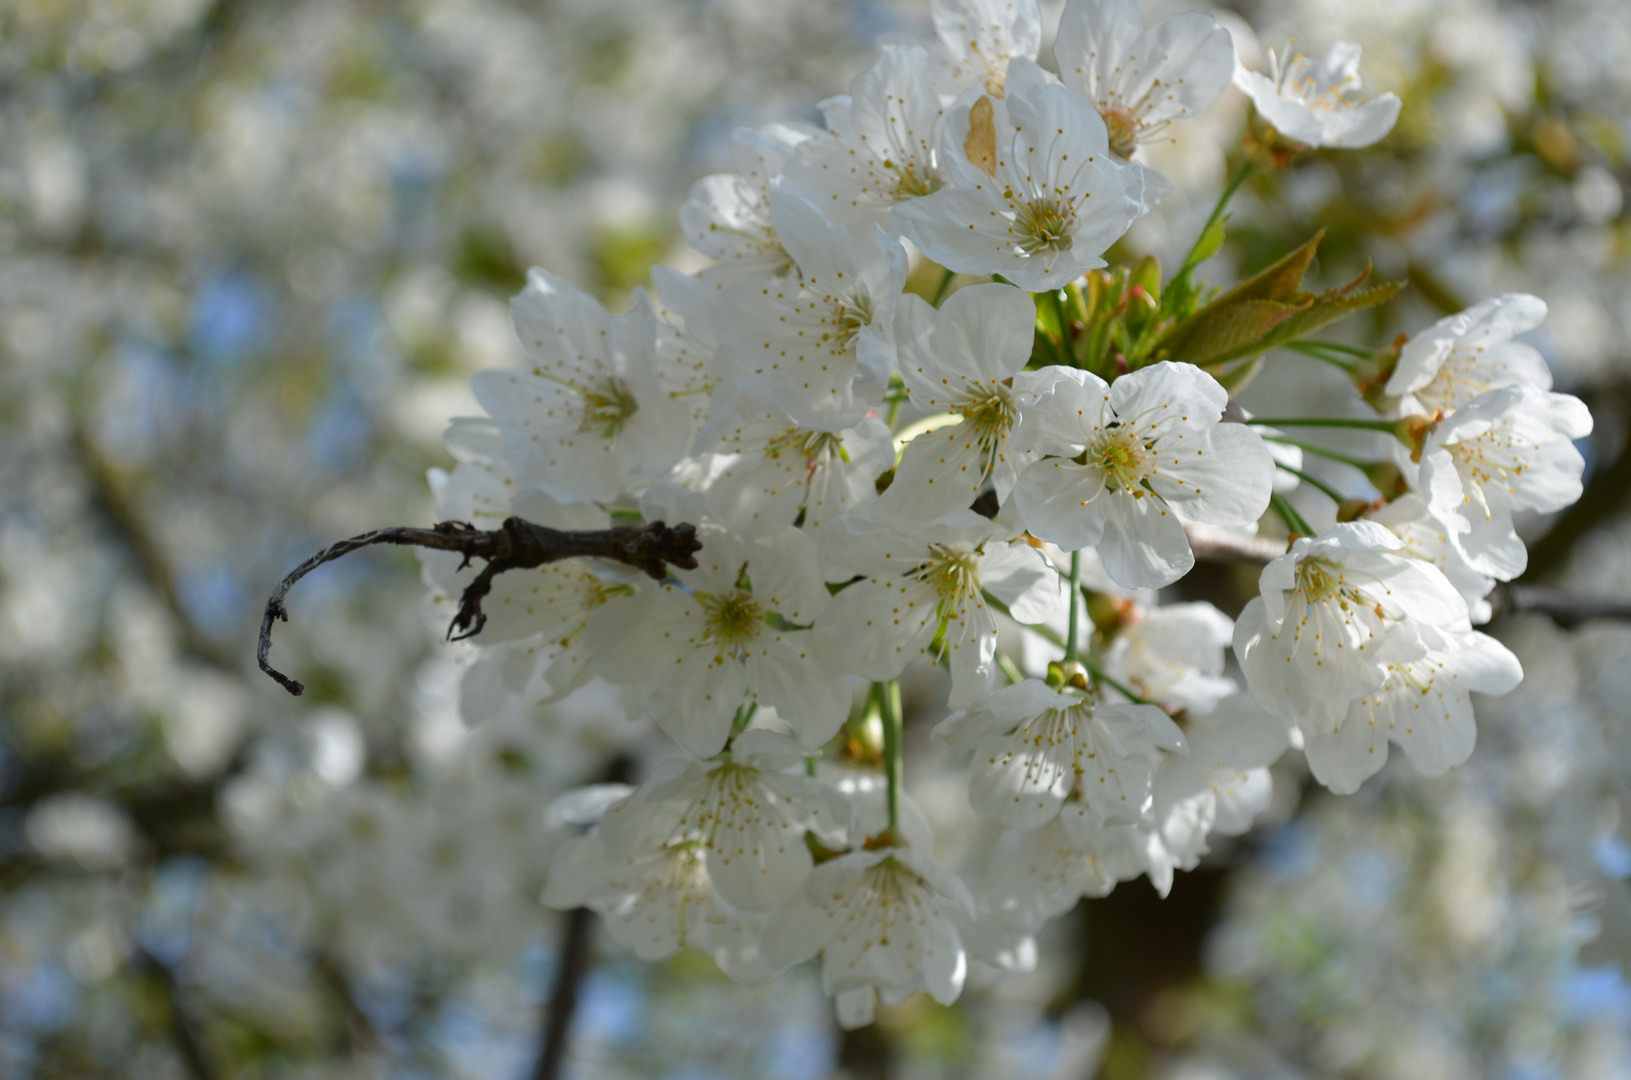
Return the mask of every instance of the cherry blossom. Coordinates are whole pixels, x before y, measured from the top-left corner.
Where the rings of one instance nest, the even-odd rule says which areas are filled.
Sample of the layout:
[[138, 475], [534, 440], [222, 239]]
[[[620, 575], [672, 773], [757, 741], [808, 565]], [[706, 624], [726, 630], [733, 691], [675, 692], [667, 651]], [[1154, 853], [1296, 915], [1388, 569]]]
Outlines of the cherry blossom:
[[794, 257], [799, 276], [746, 278], [728, 285], [714, 314], [713, 331], [739, 382], [728, 387], [768, 399], [802, 427], [825, 431], [840, 431], [861, 422], [870, 404], [881, 397], [894, 366], [893, 310], [905, 278], [905, 257], [898, 244], [876, 227], [872, 237], [858, 239], [844, 227], [824, 221], [813, 204], [784, 192], [772, 199], [771, 216], [781, 242]]
[[1085, 271], [1105, 265], [1102, 254], [1146, 208], [1151, 174], [1138, 166], [1118, 164], [1110, 155], [1106, 125], [1090, 102], [1062, 86], [1047, 84], [1038, 72], [1023, 88], [1011, 77], [1008, 96], [1000, 102], [984, 95], [951, 110], [944, 123], [941, 150], [947, 185], [933, 194], [898, 205], [890, 212], [890, 224], [931, 259], [952, 270], [975, 274], [998, 274], [1029, 291], [1062, 288]]
[[1266, 76], [1237, 65], [1233, 83], [1251, 98], [1260, 115], [1286, 138], [1309, 147], [1359, 148], [1379, 141], [1394, 127], [1401, 105], [1399, 98], [1388, 92], [1367, 102], [1358, 97], [1361, 83], [1358, 71], [1361, 50], [1356, 44], [1336, 42], [1323, 61], [1296, 54], [1284, 59], [1269, 50], [1270, 73]]
[[661, 584], [643, 583], [636, 595], [612, 600], [593, 615], [586, 636], [596, 672], [611, 682], [641, 685], [655, 691], [648, 703], [660, 725], [697, 756], [711, 756], [725, 745], [735, 716], [755, 699], [779, 710], [805, 745], [816, 746], [830, 738], [849, 711], [850, 694], [831, 646], [822, 636], [786, 627], [808, 625], [825, 609], [829, 597], [820, 580], [814, 542], [790, 528], [748, 542], [716, 528], [703, 531], [705, 556], [699, 569], [679, 572], [676, 580]]
[[1363, 521], [1339, 524], [1317, 538], [1302, 537], [1261, 572], [1260, 596], [1249, 601], [1236, 623], [1233, 649], [1245, 672], [1251, 696], [1274, 717], [1299, 724], [1318, 716], [1329, 706], [1342, 705], [1380, 689], [1392, 665], [1415, 661], [1424, 655], [1421, 626], [1456, 627], [1467, 621], [1466, 604], [1436, 566], [1398, 554], [1402, 541], [1382, 525]]
[[1052, 50], [1062, 81], [1095, 104], [1108, 129], [1110, 150], [1124, 159], [1132, 158], [1139, 144], [1157, 139], [1173, 121], [1206, 109], [1229, 87], [1236, 62], [1232, 39], [1211, 15], [1191, 11], [1172, 16], [1146, 30], [1140, 21], [1137, 0], [1068, 0]]
[[879, 514], [906, 527], [925, 524], [946, 513], [967, 508], [990, 482], [999, 502], [1006, 501], [1022, 467], [1036, 456], [1018, 451], [1012, 441], [1022, 400], [1030, 401], [1050, 383], [1045, 375], [1023, 371], [1030, 355], [1035, 317], [1034, 301], [1022, 291], [999, 283], [966, 287], [953, 294], [938, 311], [917, 297], [904, 296], [896, 314], [896, 335], [902, 378], [914, 404], [927, 412], [956, 414], [960, 421], [923, 433], [906, 445]]
[[1400, 398], [1399, 409], [1405, 415], [1455, 411], [1488, 390], [1514, 385], [1530, 385], [1542, 390], [1551, 390], [1551, 373], [1542, 355], [1532, 346], [1513, 340], [1515, 336], [1538, 328], [1548, 312], [1544, 301], [1526, 294], [1507, 294], [1486, 299], [1460, 313], [1446, 317], [1412, 338], [1401, 348], [1396, 366], [1386, 385], [1386, 393]]
[[1015, 500], [1030, 532], [1069, 551], [1095, 545], [1112, 580], [1129, 587], [1160, 587], [1180, 578], [1194, 563], [1183, 525], [1186, 520], [1215, 525], [1251, 525], [1268, 506], [1275, 467], [1259, 436], [1244, 425], [1219, 422], [1228, 394], [1208, 374], [1192, 366], [1163, 361], [1107, 384], [1092, 373], [1075, 369], [1050, 368], [1058, 377], [1050, 396], [1024, 411], [1015, 443], [1050, 456], [1027, 467], [1015, 490]]

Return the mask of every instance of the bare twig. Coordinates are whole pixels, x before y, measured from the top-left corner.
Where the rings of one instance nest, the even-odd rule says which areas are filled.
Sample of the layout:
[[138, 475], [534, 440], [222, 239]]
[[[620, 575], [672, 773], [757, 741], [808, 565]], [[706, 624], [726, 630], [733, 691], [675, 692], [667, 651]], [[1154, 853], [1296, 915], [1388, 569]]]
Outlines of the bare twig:
[[562, 924], [554, 981], [545, 1009], [542, 1041], [532, 1080], [556, 1080], [562, 1076], [570, 1043], [569, 1035], [582, 983], [589, 970], [595, 915], [590, 908], [580, 907], [565, 914]]
[[1560, 626], [1571, 627], [1593, 619], [1631, 619], [1631, 600], [1577, 595], [1546, 587], [1516, 584], [1500, 584], [1490, 596], [1494, 618], [1509, 614], [1532, 613], [1544, 615]]
[[295, 583], [316, 568], [365, 547], [383, 544], [418, 547], [455, 552], [463, 556], [460, 570], [476, 557], [487, 564], [465, 589], [447, 635], [451, 641], [478, 635], [487, 620], [480, 607], [497, 574], [516, 569], [530, 569], [567, 558], [598, 557], [640, 569], [658, 581], [666, 578], [669, 566], [694, 570], [700, 545], [693, 525], [683, 524], [671, 528], [659, 520], [640, 527], [630, 526], [596, 531], [562, 532], [511, 516], [496, 530], [481, 530], [462, 522], [441, 522], [431, 529], [404, 527], [385, 528], [343, 540], [309, 558], [283, 579], [266, 604], [257, 649], [259, 668], [295, 696], [303, 693], [304, 685], [271, 667], [268, 657], [274, 620], [289, 621], [284, 599]]
[[138, 945], [135, 951], [136, 964], [141, 971], [151, 976], [163, 994], [169, 1011], [172, 1039], [188, 1073], [195, 1080], [215, 1080], [216, 1073], [211, 1066], [180, 999], [180, 990], [175, 975], [167, 965], [144, 946]]

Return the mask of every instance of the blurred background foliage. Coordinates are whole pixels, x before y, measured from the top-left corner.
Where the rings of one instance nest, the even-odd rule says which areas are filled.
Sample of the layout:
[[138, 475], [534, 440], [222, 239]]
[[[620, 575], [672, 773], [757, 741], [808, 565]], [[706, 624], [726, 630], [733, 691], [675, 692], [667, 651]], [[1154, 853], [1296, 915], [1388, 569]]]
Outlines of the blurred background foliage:
[[[530, 1075], [557, 972], [558, 918], [535, 901], [552, 842], [548, 801], [634, 745], [633, 732], [591, 693], [543, 715], [466, 733], [457, 717], [457, 665], [407, 554], [368, 553], [324, 569], [297, 591], [278, 658], [312, 688], [295, 702], [254, 671], [251, 646], [263, 597], [281, 574], [331, 538], [430, 518], [426, 468], [452, 464], [439, 439], [447, 418], [473, 411], [468, 375], [512, 360], [506, 299], [537, 264], [623, 305], [655, 261], [691, 268], [674, 213], [694, 179], [726, 168], [733, 126], [816, 116], [815, 101], [845, 89], [882, 32], [928, 30], [918, 0], [9, 0], [0, 17], [0, 1075], [23, 1077], [516, 1077]], [[693, 954], [653, 967], [597, 949], [582, 987], [567, 1076], [674, 1078], [967, 1077], [1596, 1077], [1631, 1074], [1627, 806], [1631, 806], [1631, 633], [1615, 624], [1563, 629], [1528, 617], [1495, 624], [1530, 674], [1511, 698], [1480, 704], [1480, 748], [1467, 768], [1430, 783], [1397, 762], [1352, 799], [1329, 798], [1286, 762], [1267, 821], [1158, 899], [1136, 881], [1057, 926], [1035, 976], [976, 986], [954, 1009], [917, 998], [841, 1040], [809, 970], [762, 989], [736, 987]], [[1292, 38], [1313, 53], [1342, 38], [1364, 45], [1366, 83], [1406, 99], [1398, 130], [1372, 151], [1320, 153], [1247, 186], [1210, 275], [1219, 282], [1259, 268], [1324, 227], [1319, 278], [1336, 285], [1365, 264], [1411, 288], [1344, 330], [1376, 346], [1495, 291], [1537, 292], [1553, 312], [1538, 340], [1563, 388], [1594, 410], [1586, 498], [1556, 520], [1528, 522], [1533, 578], [1599, 596], [1631, 597], [1631, 247], [1623, 196], [1631, 177], [1631, 11], [1619, 0], [1262, 0], [1220, 10], [1248, 64]], [[1152, 154], [1180, 189], [1119, 251], [1181, 257], [1239, 155], [1245, 103], [1234, 93]], [[1275, 379], [1275, 356], [1244, 399], [1260, 411], [1347, 408], [1340, 373]], [[917, 725], [913, 790], [953, 835], [962, 792], [935, 788], [931, 747]], [[1218, 567], [1183, 584], [1233, 613], [1255, 584], [1253, 570]], [[1319, 474], [1351, 495], [1370, 490], [1339, 468]], [[1148, 20], [1188, 5], [1146, 2]]]

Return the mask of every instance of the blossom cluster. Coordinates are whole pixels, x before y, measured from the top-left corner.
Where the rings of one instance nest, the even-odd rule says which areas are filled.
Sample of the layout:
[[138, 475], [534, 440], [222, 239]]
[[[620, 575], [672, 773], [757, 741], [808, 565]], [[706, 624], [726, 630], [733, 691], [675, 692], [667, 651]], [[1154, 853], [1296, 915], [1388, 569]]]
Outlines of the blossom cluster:
[[[447, 440], [460, 465], [432, 478], [441, 517], [492, 525], [512, 515], [555, 528], [589, 529], [638, 520], [696, 524], [700, 565], [656, 581], [585, 559], [497, 576], [461, 695], [467, 720], [566, 697], [594, 679], [615, 687], [625, 713], [652, 721], [678, 749], [637, 787], [603, 784], [566, 797], [553, 816], [585, 829], [557, 849], [543, 894], [551, 906], [596, 908], [614, 940], [649, 960], [699, 946], [732, 978], [760, 982], [817, 955], [841, 1022], [852, 1027], [919, 990], [951, 1002], [974, 966], [1026, 970], [1045, 922], [1141, 873], [1163, 892], [1208, 852], [1210, 836], [1243, 833], [1270, 799], [1269, 765], [1295, 744], [1330, 789], [1348, 793], [1380, 768], [1393, 741], [1429, 776], [1465, 761], [1474, 744], [1471, 692], [1506, 693], [1522, 678], [1512, 654], [1477, 630], [1492, 586], [1525, 566], [1512, 512], [1557, 510], [1578, 497], [1589, 416], [1578, 400], [1550, 392], [1544, 361], [1515, 338], [1545, 315], [1533, 297], [1499, 296], [1353, 366], [1357, 385], [1399, 447], [1391, 500], [1340, 507], [1333, 527], [1317, 533], [1281, 497], [1312, 448], [1248, 418], [1230, 398], [1255, 357], [1390, 291], [1311, 296], [1280, 275], [1210, 296], [1193, 280], [1218, 214], [1177, 276], [1163, 286], [1159, 266], [1109, 267], [1105, 252], [1175, 186], [1141, 159], [1142, 147], [1237, 84], [1257, 105], [1253, 142], [1275, 163], [1317, 147], [1366, 146], [1391, 129], [1398, 99], [1358, 100], [1358, 50], [1339, 45], [1324, 62], [1277, 60], [1269, 78], [1243, 69], [1223, 27], [1193, 12], [1144, 28], [1133, 0], [1070, 0], [1054, 41], [1054, 73], [1040, 65], [1041, 15], [1027, 0], [939, 0], [934, 42], [886, 42], [846, 95], [823, 102], [825, 128], [779, 123], [733, 136], [737, 173], [702, 179], [680, 212], [686, 239], [712, 263], [691, 276], [661, 267], [623, 315], [540, 269], [511, 305], [525, 370], [482, 372], [473, 385], [487, 416], [455, 421]], [[899, 677], [916, 661], [946, 669], [944, 715], [932, 733], [968, 765], [968, 805], [993, 826], [959, 868], [935, 862], [933, 836], [904, 788]], [[1292, 535], [1236, 623], [1208, 603], [1160, 604], [1156, 594], [1195, 566], [1193, 536], [1251, 538], [1272, 505]], [[433, 553], [426, 574], [440, 593], [457, 596], [474, 571]], [[914, 260], [944, 271], [932, 300], [905, 288]], [[1227, 674], [1231, 645], [1246, 687]]]

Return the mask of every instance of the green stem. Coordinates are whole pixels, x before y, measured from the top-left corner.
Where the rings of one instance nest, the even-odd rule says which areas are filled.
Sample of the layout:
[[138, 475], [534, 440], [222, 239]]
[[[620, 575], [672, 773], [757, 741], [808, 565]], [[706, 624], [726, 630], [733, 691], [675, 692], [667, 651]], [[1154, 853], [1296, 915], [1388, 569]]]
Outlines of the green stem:
[[1356, 371], [1357, 363], [1327, 354], [1315, 347], [1305, 347], [1305, 343], [1299, 342], [1292, 342], [1280, 346], [1281, 349], [1308, 356], [1336, 367], [1351, 375]]
[[1296, 510], [1284, 496], [1274, 492], [1271, 496], [1271, 506], [1281, 518], [1291, 532], [1311, 537], [1317, 535], [1314, 529], [1309, 524]]
[[[1077, 658], [1096, 679], [1112, 687], [1136, 704], [1155, 704], [1149, 700], [1135, 693], [1128, 687], [1111, 677], [1092, 659], [1084, 655]], [[1043, 624], [1021, 624], [1057, 647], [1064, 648], [1066, 644], [1065, 639], [1055, 631]], [[1012, 618], [1006, 606], [989, 592], [984, 592], [987, 603]]]
[[952, 281], [956, 274], [953, 270], [947, 268], [930, 302], [933, 307], [938, 308], [949, 292]]
[[1243, 162], [1239, 170], [1226, 187], [1206, 222], [1197, 235], [1196, 243], [1191, 248], [1179, 273], [1181, 275], [1195, 268], [1201, 260], [1196, 257], [1201, 241], [1221, 217], [1235, 194], [1254, 170], [1249, 162]]
[[900, 374], [891, 374], [885, 400], [887, 404], [886, 415], [886, 425], [892, 432], [903, 405], [909, 398], [909, 393]]
[[1398, 421], [1380, 419], [1376, 420], [1353, 418], [1263, 418], [1253, 417], [1246, 421], [1249, 425], [1260, 426], [1289, 427], [1323, 427], [1361, 429], [1394, 434]]
[[903, 782], [902, 726], [902, 702], [898, 680], [892, 680], [884, 684], [882, 698], [883, 749], [887, 788], [887, 807], [888, 827], [893, 833], [899, 826], [899, 800]]
[[995, 654], [996, 662], [1011, 685], [1024, 681], [1025, 676], [1012, 659], [1005, 653], [999, 650]]
[[1292, 344], [1306, 346], [1338, 352], [1360, 359], [1372, 359], [1375, 355], [1375, 350], [1340, 342], [1318, 339], [1302, 339]]
[[1085, 657], [1080, 660], [1096, 680], [1105, 684], [1116, 690], [1135, 704], [1146, 705], [1153, 705], [1153, 702], [1133, 692], [1130, 688], [1108, 675], [1101, 667], [1091, 660]]
[[1276, 461], [1277, 467], [1295, 476], [1303, 482], [1320, 491], [1339, 505], [1346, 498], [1331, 486], [1309, 474], [1301, 470]]
[[1074, 551], [1070, 555], [1068, 634], [1066, 639], [1064, 660], [1068, 662], [1077, 659], [1079, 644], [1079, 623], [1082, 600], [1080, 593], [1080, 551]]
[[1260, 435], [1263, 440], [1293, 446], [1313, 454], [1354, 467], [1368, 473], [1377, 463], [1344, 454], [1313, 443], [1284, 436], [1270, 435]]
[[1065, 306], [1062, 290], [1055, 289], [1048, 292], [1054, 312], [1059, 334], [1057, 342], [1057, 352], [1060, 363], [1066, 367], [1074, 367], [1073, 351], [1071, 345], [1069, 320]]

